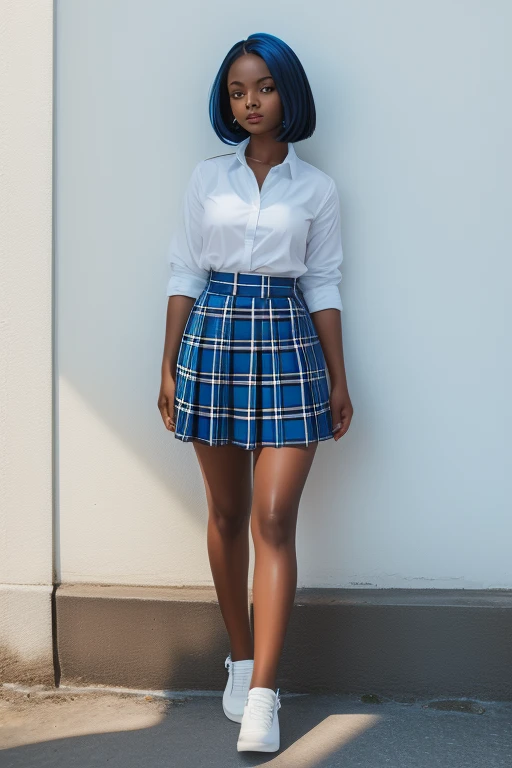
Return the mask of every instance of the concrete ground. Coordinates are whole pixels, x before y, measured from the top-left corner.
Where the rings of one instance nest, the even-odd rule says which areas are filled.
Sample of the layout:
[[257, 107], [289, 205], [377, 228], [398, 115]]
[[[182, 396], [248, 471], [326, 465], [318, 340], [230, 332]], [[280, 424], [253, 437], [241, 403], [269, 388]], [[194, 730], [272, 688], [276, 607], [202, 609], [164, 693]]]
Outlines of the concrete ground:
[[224, 768], [265, 764], [298, 768], [379, 768], [385, 766], [396, 768], [458, 767], [489, 768], [512, 766], [512, 702], [485, 702], [472, 700], [402, 701], [341, 695], [299, 695], [282, 692], [280, 713], [281, 747], [277, 753], [238, 753], [235, 748], [240, 726], [224, 717], [221, 702], [222, 692], [127, 692], [114, 689], [21, 687], [6, 685], [0, 687], [0, 768], [136, 768]]

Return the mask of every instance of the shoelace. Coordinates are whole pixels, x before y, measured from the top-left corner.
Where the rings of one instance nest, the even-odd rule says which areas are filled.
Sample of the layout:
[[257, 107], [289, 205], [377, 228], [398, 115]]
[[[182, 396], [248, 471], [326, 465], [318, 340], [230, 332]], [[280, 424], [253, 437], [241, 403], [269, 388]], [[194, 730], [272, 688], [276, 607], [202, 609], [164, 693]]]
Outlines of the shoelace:
[[251, 677], [252, 677], [253, 665], [249, 659], [246, 663], [241, 664], [239, 663], [235, 664], [231, 659], [231, 655], [229, 654], [225, 662], [225, 668], [231, 668], [232, 676], [232, 687], [231, 692], [235, 694], [242, 694], [246, 693], [249, 686]]
[[247, 703], [251, 717], [254, 716], [262, 722], [267, 731], [270, 729], [273, 723], [274, 711], [277, 711], [281, 706], [279, 695], [279, 689], [277, 689], [274, 706], [268, 696], [257, 690], [251, 689], [247, 698]]

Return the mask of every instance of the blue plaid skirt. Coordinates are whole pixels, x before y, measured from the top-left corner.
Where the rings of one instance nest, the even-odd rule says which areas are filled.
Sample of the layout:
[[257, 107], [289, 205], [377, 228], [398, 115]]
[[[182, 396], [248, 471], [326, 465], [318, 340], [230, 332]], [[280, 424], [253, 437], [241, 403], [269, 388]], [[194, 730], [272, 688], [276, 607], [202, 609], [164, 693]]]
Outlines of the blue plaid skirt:
[[281, 447], [287, 445], [307, 445], [313, 441], [322, 441], [333, 437], [325, 359], [317, 333], [296, 278], [249, 273], [210, 271], [208, 283], [193, 305], [185, 326], [177, 357], [174, 410], [175, 420], [175, 437], [183, 441], [197, 440], [211, 445], [234, 444], [251, 451], [258, 445]]

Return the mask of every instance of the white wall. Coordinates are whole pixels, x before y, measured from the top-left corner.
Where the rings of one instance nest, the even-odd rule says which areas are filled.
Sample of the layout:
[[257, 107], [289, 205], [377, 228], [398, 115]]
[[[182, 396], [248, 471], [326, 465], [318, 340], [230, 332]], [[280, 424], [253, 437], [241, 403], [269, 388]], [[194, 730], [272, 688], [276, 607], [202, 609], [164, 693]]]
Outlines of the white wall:
[[52, 207], [53, 3], [49, 0], [2, 0], [0, 13], [0, 680], [29, 680], [43, 682], [53, 678], [51, 618], [52, 566]]
[[[166, 249], [188, 174], [199, 159], [232, 150], [217, 139], [207, 119], [208, 89], [222, 59], [232, 43], [262, 29], [284, 38], [306, 66], [317, 104], [318, 126], [314, 137], [295, 146], [299, 155], [336, 178], [342, 205], [345, 257], [342, 286], [345, 359], [355, 415], [350, 431], [340, 442], [321, 443], [303, 496], [298, 525], [299, 586], [512, 588], [510, 497], [510, 336], [511, 234], [510, 198], [512, 114], [509, 93], [511, 4], [505, 0], [316, 2], [297, 11], [296, 3], [262, 1], [257, 8], [215, 3], [119, 0], [69, 0], [57, 3], [56, 226], [59, 414], [59, 576], [63, 581], [150, 584], [212, 584], [206, 549], [206, 505], [202, 480], [191, 444], [183, 444], [164, 428], [157, 407], [165, 323]], [[40, 398], [31, 396], [28, 410], [36, 409]]]

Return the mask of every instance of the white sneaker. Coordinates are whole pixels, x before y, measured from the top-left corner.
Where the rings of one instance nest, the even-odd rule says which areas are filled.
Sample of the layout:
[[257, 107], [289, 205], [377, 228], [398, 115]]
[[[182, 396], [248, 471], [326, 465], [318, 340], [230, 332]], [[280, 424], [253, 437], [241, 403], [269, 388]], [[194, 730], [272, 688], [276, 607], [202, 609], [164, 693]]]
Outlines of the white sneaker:
[[227, 684], [223, 696], [223, 708], [225, 715], [231, 720], [241, 724], [244, 707], [250, 684], [253, 670], [254, 660], [243, 660], [232, 662], [230, 653], [226, 659], [225, 666], [229, 671]]
[[254, 687], [249, 690], [243, 714], [237, 746], [237, 751], [249, 751], [272, 752], [279, 750], [280, 744], [280, 731], [277, 711], [281, 706], [279, 695], [279, 688], [275, 693], [271, 688]]

